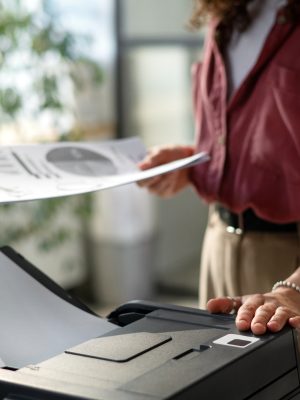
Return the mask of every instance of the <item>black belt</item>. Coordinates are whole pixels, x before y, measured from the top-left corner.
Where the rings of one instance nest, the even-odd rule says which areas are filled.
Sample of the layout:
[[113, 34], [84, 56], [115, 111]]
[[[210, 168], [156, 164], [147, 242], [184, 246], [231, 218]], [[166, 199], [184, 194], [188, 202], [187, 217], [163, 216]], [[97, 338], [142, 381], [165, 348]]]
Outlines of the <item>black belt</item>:
[[216, 209], [222, 221], [226, 223], [228, 232], [242, 233], [247, 231], [268, 232], [287, 232], [285, 233], [293, 232], [297, 232], [298, 228], [298, 224], [296, 223], [279, 224], [268, 221], [260, 218], [254, 213], [252, 209], [248, 209], [242, 213], [238, 214], [232, 212], [228, 209], [217, 203]]

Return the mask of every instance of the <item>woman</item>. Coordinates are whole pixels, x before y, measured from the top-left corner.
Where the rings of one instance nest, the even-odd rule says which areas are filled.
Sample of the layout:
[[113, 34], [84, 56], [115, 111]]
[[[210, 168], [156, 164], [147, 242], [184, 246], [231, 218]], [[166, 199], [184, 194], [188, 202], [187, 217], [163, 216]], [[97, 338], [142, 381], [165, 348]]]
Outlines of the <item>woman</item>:
[[192, 183], [201, 198], [205, 199], [210, 205], [209, 220], [202, 251], [200, 275], [200, 307], [204, 308], [209, 298], [269, 291], [274, 283], [293, 273], [299, 264], [300, 256], [298, 225], [300, 218], [300, 115], [299, 111], [300, 99], [300, 57], [297, 57], [300, 41], [299, 2], [295, 0], [200, 0], [195, 2], [195, 11], [191, 21], [195, 27], [208, 20], [209, 25], [203, 62], [195, 65], [193, 70], [196, 131], [196, 146], [169, 146], [153, 149], [140, 165], [142, 170], [190, 155], [197, 151], [207, 151], [211, 158], [210, 162], [149, 180], [141, 183], [153, 193], [164, 197], [173, 195]]

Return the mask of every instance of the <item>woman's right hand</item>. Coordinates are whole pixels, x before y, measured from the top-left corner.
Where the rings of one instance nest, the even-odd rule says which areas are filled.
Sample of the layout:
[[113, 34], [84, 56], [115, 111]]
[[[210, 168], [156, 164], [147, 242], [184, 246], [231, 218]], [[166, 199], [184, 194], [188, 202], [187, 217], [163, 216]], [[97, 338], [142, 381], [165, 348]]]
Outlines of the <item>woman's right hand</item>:
[[[190, 184], [189, 175], [189, 168], [184, 168], [151, 178], [139, 182], [138, 185], [147, 189], [152, 193], [165, 198], [173, 196]], [[144, 160], [138, 164], [138, 165], [141, 170], [145, 170], [190, 156], [195, 153], [195, 149], [193, 146], [173, 145], [156, 147], [150, 150]]]

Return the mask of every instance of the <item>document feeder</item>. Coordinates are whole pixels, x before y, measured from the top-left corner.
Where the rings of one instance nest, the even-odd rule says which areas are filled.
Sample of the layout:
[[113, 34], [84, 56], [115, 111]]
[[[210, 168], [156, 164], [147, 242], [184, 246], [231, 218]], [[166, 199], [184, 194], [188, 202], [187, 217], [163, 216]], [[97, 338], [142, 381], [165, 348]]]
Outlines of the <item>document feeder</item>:
[[[268, 334], [258, 337], [249, 332], [241, 333], [236, 329], [233, 315], [212, 315], [205, 311], [178, 306], [139, 301], [133, 301], [120, 306], [106, 318], [119, 327], [105, 335], [77, 345], [54, 357], [35, 365], [30, 365], [18, 370], [0, 369], [0, 399], [11, 400], [45, 400], [49, 399], [120, 400], [190, 399], [259, 400], [300, 400], [298, 351], [296, 331], [287, 327], [277, 334]], [[20, 257], [14, 255], [15, 261], [23, 262]]]

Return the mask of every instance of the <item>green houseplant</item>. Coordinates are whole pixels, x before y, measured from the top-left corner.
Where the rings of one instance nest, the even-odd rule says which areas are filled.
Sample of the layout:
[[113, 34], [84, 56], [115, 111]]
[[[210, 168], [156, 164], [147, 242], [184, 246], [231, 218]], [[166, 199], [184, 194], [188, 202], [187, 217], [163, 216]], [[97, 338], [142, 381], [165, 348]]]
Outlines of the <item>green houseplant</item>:
[[[52, 12], [50, 0], [41, 1], [37, 10], [28, 10], [28, 2], [17, 0], [1, 0], [0, 5], [0, 64], [2, 80], [0, 78], [0, 145], [1, 135], [5, 137], [6, 143], [10, 141], [5, 131], [12, 132], [14, 142], [28, 141], [22, 124], [25, 120], [38, 121], [46, 116], [51, 127], [51, 140], [76, 140], [81, 138], [81, 130], [76, 120], [76, 109], [72, 101], [72, 94], [87, 85], [100, 85], [103, 78], [102, 70], [98, 63], [85, 55], [79, 50], [89, 43], [90, 38], [80, 36], [62, 29]], [[0, 235], [0, 245], [15, 245], [31, 237], [39, 250], [48, 252], [62, 246], [74, 236], [78, 235], [87, 218], [91, 215], [92, 205], [92, 195], [84, 195], [72, 197], [22, 203], [0, 205], [1, 224]], [[56, 223], [65, 215], [78, 222], [76, 230], [65, 222]], [[34, 137], [34, 140], [44, 141], [45, 137]], [[68, 124], [64, 123], [67, 115]], [[69, 94], [66, 97], [66, 87]]]

